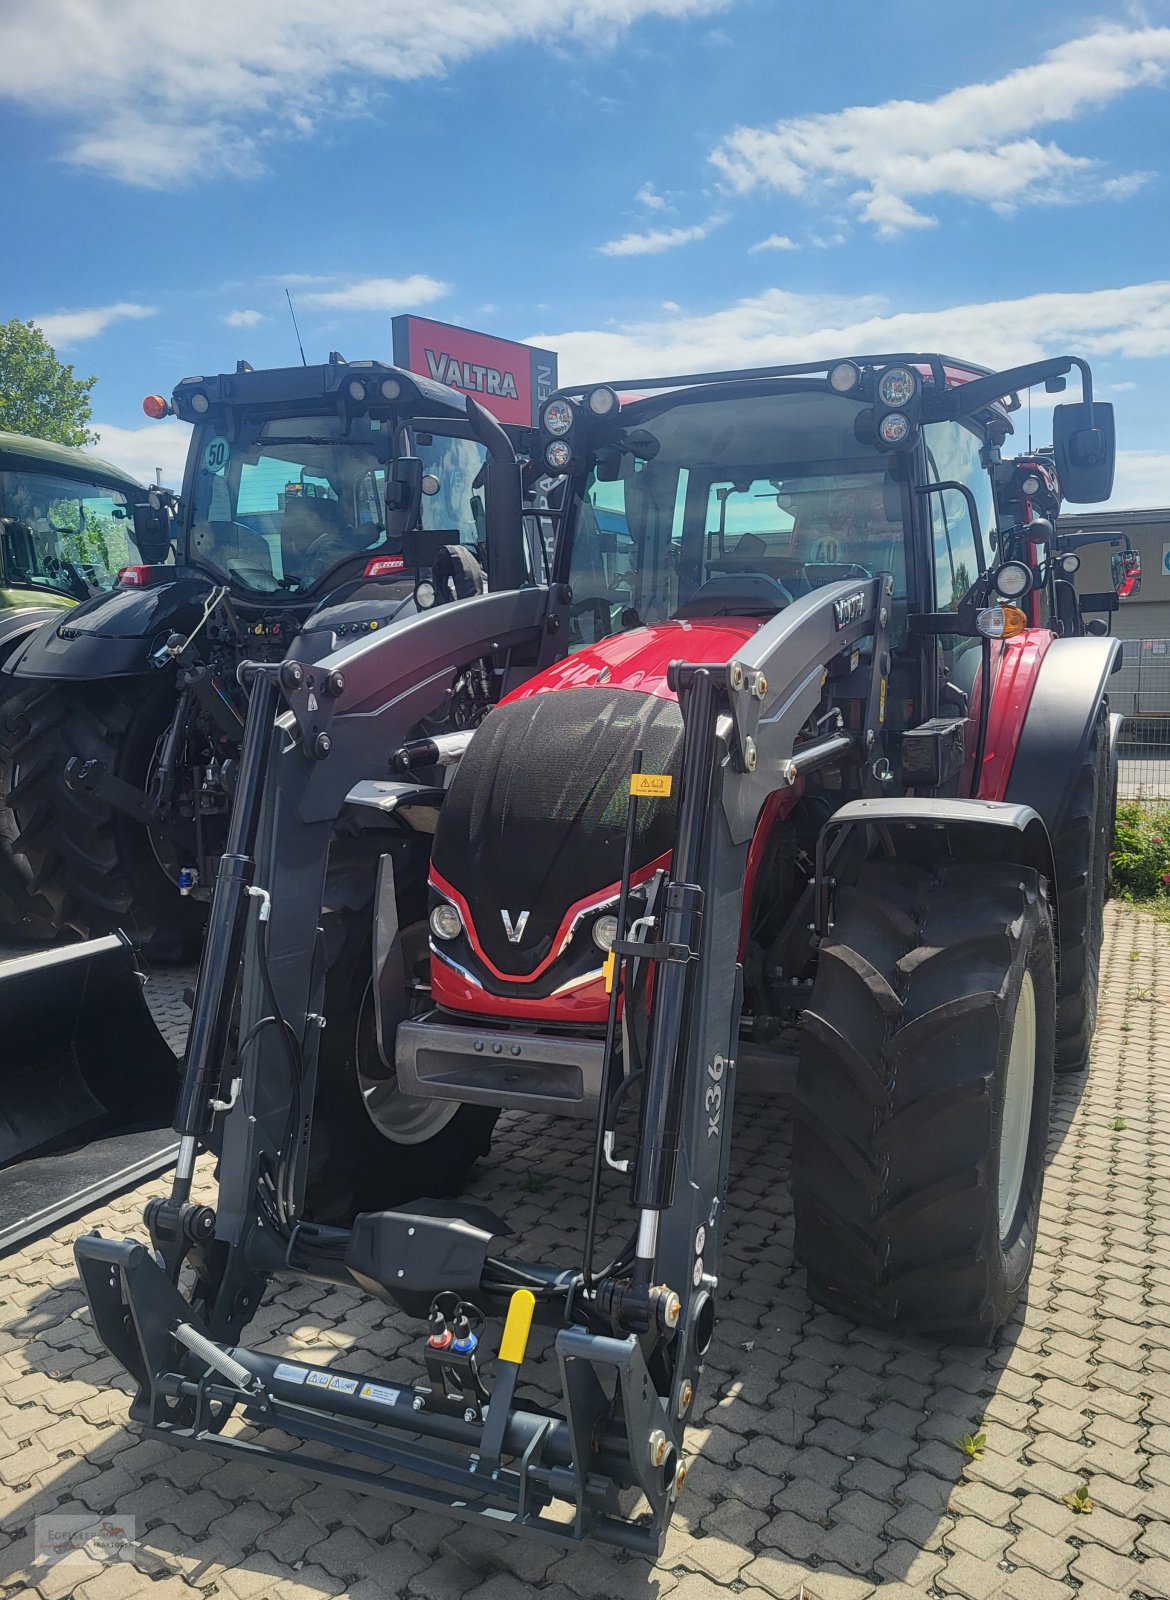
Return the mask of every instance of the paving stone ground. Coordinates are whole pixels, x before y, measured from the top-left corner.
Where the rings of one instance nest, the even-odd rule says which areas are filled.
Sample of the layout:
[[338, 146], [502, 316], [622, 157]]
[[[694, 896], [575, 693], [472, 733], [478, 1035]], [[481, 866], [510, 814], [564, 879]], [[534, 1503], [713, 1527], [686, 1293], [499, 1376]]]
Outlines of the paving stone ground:
[[[1109, 912], [1101, 1021], [1090, 1075], [1058, 1083], [1040, 1245], [1027, 1306], [993, 1351], [942, 1346], [865, 1329], [811, 1306], [791, 1253], [788, 1122], [782, 1105], [757, 1100], [739, 1105], [719, 1326], [690, 1447], [696, 1457], [660, 1563], [523, 1542], [342, 1488], [137, 1439], [127, 1420], [127, 1384], [94, 1338], [73, 1273], [71, 1241], [85, 1227], [136, 1234], [150, 1185], [32, 1244], [3, 1263], [0, 1315], [0, 1595], [87, 1600], [221, 1596], [231, 1600], [312, 1600], [319, 1596], [577, 1600], [670, 1596], [675, 1600], [866, 1600], [922, 1596], [1020, 1600], [1157, 1600], [1170, 1590], [1170, 928], [1116, 905]], [[582, 1127], [507, 1117], [471, 1191], [513, 1220], [523, 1252], [547, 1256], [577, 1248], [589, 1144]], [[410, 1379], [416, 1326], [347, 1291], [275, 1283], [250, 1330], [250, 1344]], [[138, 1541], [133, 1562], [32, 1564], [35, 1515], [134, 1516]], [[982, 1432], [982, 1458], [969, 1460], [952, 1441]], [[1077, 1515], [1064, 1500], [1085, 1484], [1094, 1509]], [[538, 1392], [547, 1370], [538, 1354], [530, 1374]]]

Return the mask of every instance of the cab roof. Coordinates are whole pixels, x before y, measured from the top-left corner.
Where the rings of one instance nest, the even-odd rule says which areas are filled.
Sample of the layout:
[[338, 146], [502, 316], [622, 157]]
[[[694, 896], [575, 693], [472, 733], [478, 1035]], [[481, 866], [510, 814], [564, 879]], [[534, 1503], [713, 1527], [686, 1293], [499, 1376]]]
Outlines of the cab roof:
[[114, 465], [86, 451], [12, 432], [0, 431], [0, 470], [32, 469], [41, 471], [52, 469], [65, 475], [90, 481], [105, 482], [122, 489], [140, 492], [145, 488], [138, 480]]

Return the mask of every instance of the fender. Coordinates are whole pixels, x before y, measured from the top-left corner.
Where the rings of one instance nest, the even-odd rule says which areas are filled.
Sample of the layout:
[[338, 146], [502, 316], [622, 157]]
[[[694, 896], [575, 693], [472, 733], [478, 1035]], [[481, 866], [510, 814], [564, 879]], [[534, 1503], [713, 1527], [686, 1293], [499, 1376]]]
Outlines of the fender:
[[1059, 832], [1076, 777], [1087, 750], [1096, 716], [1106, 695], [1109, 676], [1116, 670], [1121, 658], [1121, 643], [1113, 637], [1081, 637], [1055, 640], [1042, 659], [1002, 799], [1036, 809], [1052, 837]]
[[58, 615], [26, 636], [3, 666], [5, 672], [26, 679], [88, 681], [145, 674], [153, 670], [148, 658], [160, 635], [191, 630], [202, 615], [203, 601], [212, 588], [209, 578], [185, 572], [176, 581], [145, 589], [116, 589], [77, 606], [62, 617]]
[[985, 852], [987, 860], [1015, 862], [1035, 868], [1051, 884], [1056, 883], [1054, 858], [1049, 831], [1042, 816], [1028, 804], [978, 799], [893, 797], [856, 800], [839, 808], [823, 828], [818, 843], [818, 876], [825, 887], [824, 863], [829, 839], [835, 831], [863, 825], [882, 830], [884, 843], [899, 855], [900, 828], [914, 829], [915, 858], [921, 855], [921, 835], [932, 827], [946, 829], [946, 839], [962, 838], [976, 856]]

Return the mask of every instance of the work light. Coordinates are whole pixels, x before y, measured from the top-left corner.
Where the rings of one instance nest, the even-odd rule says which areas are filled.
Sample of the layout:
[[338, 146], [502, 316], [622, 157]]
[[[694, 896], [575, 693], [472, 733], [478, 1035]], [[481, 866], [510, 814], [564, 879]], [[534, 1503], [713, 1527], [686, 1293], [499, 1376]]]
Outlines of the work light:
[[454, 939], [462, 932], [463, 925], [461, 916], [456, 906], [450, 903], [444, 902], [434, 907], [430, 914], [430, 927], [435, 936], [446, 941]]
[[894, 407], [904, 407], [909, 405], [916, 395], [918, 384], [917, 376], [910, 368], [901, 366], [890, 366], [882, 372], [877, 385], [877, 396], [882, 405]]
[[555, 472], [563, 472], [567, 469], [573, 458], [573, 451], [569, 444], [562, 439], [553, 439], [547, 446], [545, 450], [545, 461]]

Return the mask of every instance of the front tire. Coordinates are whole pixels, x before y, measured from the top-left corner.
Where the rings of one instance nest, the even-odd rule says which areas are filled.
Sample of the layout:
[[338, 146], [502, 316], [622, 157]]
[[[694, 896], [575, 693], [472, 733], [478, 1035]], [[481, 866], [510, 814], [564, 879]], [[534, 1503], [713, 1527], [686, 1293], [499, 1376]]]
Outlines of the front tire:
[[1054, 1048], [1055, 966], [1051, 916], [1043, 883], [1032, 869], [989, 863], [947, 863], [929, 870], [897, 862], [868, 862], [855, 885], [838, 890], [831, 934], [822, 946], [810, 1005], [805, 1014], [794, 1111], [793, 1176], [797, 1253], [814, 1300], [846, 1315], [967, 1344], [988, 1343], [1005, 1323], [1023, 1293], [1034, 1253], [1051, 1099]]
[[174, 687], [129, 680], [84, 685], [21, 682], [0, 706], [0, 778], [7, 786], [0, 799], [10, 810], [11, 824], [3, 844], [9, 867], [44, 905], [54, 930], [72, 928], [85, 937], [123, 929], [146, 955], [159, 960], [180, 960], [195, 954], [201, 937], [206, 908], [184, 897], [160, 863], [147, 828], [92, 794], [75, 792], [65, 783], [65, 766], [70, 757], [95, 758], [136, 788], [144, 788], [159, 738], [174, 711]]
[[398, 1088], [396, 1074], [383, 1063], [377, 1043], [370, 930], [372, 909], [368, 904], [360, 910], [335, 913], [326, 929], [325, 1029], [321, 1037], [305, 1211], [313, 1221], [344, 1224], [360, 1212], [385, 1209], [421, 1198], [444, 1198], [460, 1193], [475, 1162], [489, 1151], [498, 1108], [407, 1097]]

